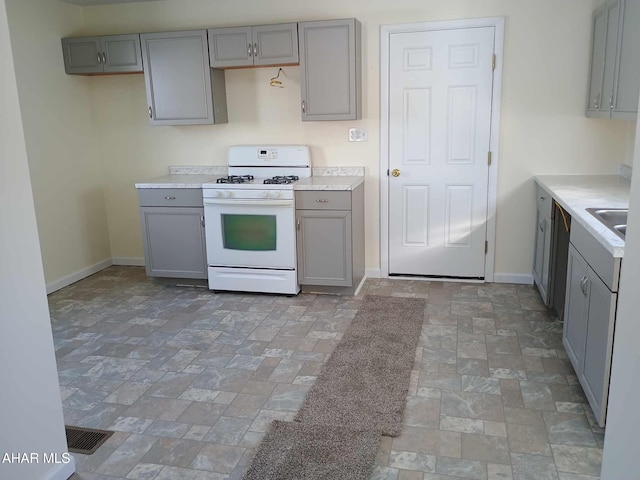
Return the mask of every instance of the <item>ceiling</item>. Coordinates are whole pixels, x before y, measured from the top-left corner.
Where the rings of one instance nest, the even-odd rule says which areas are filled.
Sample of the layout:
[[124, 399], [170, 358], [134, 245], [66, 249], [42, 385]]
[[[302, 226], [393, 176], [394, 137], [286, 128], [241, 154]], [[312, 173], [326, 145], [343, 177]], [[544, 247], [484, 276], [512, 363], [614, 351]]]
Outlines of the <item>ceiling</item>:
[[102, 5], [113, 4], [132, 3], [139, 2], [162, 1], [164, 0], [59, 0], [66, 3], [84, 6]]

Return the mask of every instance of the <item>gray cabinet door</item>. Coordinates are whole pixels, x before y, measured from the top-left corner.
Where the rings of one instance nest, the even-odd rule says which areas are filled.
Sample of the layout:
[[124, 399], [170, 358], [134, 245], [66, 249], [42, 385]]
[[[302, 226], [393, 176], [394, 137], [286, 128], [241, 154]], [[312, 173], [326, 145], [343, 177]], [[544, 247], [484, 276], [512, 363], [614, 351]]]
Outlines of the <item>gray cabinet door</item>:
[[589, 87], [587, 105], [587, 115], [596, 114], [600, 109], [604, 102], [603, 95], [604, 66], [606, 42], [606, 11], [604, 5], [594, 11], [592, 23], [592, 50]]
[[535, 244], [534, 269], [533, 268], [534, 281], [541, 295], [542, 299], [546, 306], [550, 304], [550, 266], [551, 262], [552, 204], [552, 198], [540, 186], [536, 185], [537, 212]]
[[296, 64], [299, 62], [298, 47], [298, 28], [297, 23], [259, 26], [252, 27], [253, 52], [254, 56], [253, 61], [254, 65], [275, 65]]
[[133, 34], [131, 35], [122, 35], [106, 36], [100, 37], [101, 51], [103, 55], [103, 66], [104, 72], [114, 73], [121, 72], [143, 72], [141, 51], [139, 34]]
[[587, 298], [588, 292], [586, 286], [588, 279], [588, 265], [572, 244], [569, 248], [567, 278], [567, 289], [565, 305], [565, 312], [563, 330], [563, 344], [576, 373], [580, 375], [584, 355], [587, 330], [587, 311], [588, 305]]
[[619, 67], [617, 73], [614, 104], [612, 118], [636, 120], [637, 114], [640, 86], [640, 57], [637, 53], [640, 37], [640, 2], [634, 1], [625, 1], [624, 5], [622, 26], [619, 38], [619, 46], [617, 63]]
[[78, 37], [76, 38], [62, 38], [63, 55], [65, 67], [66, 74], [82, 74], [103, 73], [100, 37]]
[[210, 63], [210, 67], [217, 68], [247, 66], [253, 65], [253, 48], [251, 27], [231, 27], [229, 28], [215, 28], [207, 30], [208, 36]]
[[617, 295], [612, 293], [593, 270], [589, 269], [588, 276], [588, 311], [585, 320], [587, 325], [584, 357], [581, 370], [578, 374], [579, 379], [596, 418], [600, 426], [604, 426], [608, 395], [612, 350], [616, 303]]
[[605, 4], [607, 25], [606, 34], [606, 40], [604, 60], [604, 71], [602, 93], [602, 100], [599, 111], [610, 116], [613, 105], [615, 92], [616, 76], [616, 65], [619, 35], [619, 30], [621, 22], [622, 9], [620, 0], [611, 0]]
[[298, 280], [301, 285], [351, 286], [353, 281], [352, 232], [351, 211], [315, 210], [296, 210], [298, 261]]
[[205, 30], [141, 34], [141, 39], [149, 117], [151, 125], [183, 125], [223, 123], [227, 121], [226, 108], [226, 93], [224, 87], [224, 71], [210, 69], [207, 42], [207, 34]]
[[303, 121], [320, 120], [352, 120], [361, 118], [361, 56], [360, 23], [355, 19], [303, 22], [298, 24], [301, 84], [301, 108]]
[[206, 250], [204, 232], [204, 208], [178, 207], [140, 207], [141, 221], [147, 275], [157, 277], [188, 278], [207, 279]]

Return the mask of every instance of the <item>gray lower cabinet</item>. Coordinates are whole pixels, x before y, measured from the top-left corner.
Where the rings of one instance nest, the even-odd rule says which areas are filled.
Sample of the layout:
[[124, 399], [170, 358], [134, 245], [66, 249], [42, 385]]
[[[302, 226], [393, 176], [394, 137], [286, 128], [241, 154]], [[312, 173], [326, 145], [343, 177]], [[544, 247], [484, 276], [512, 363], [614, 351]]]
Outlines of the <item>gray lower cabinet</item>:
[[200, 279], [207, 279], [206, 248], [204, 222], [204, 210], [202, 204], [202, 189], [140, 189], [138, 192], [146, 271], [148, 276], [157, 277]]
[[640, 30], [636, 27], [640, 22], [640, 2], [632, 0], [610, 0], [594, 11], [592, 23], [592, 52], [586, 115], [590, 117], [622, 119], [636, 119], [640, 87], [640, 58], [635, 54], [640, 40]]
[[[352, 294], [358, 286], [364, 275], [364, 187], [361, 185], [353, 191], [296, 191], [297, 254], [298, 280], [304, 290], [309, 290], [304, 286], [328, 287], [330, 292]], [[330, 287], [346, 287], [337, 289]]]
[[547, 193], [538, 185], [536, 185], [536, 202], [537, 206], [536, 223], [535, 248], [534, 265], [533, 272], [534, 282], [538, 289], [545, 305], [550, 305], [550, 280], [551, 248], [552, 214], [552, 197]]
[[210, 61], [210, 66], [214, 68], [224, 68], [250, 66], [262, 66], [295, 64], [299, 63], [298, 46], [298, 36], [297, 23], [255, 26], [219, 28], [208, 29], [208, 34]]
[[206, 30], [140, 34], [144, 64], [144, 70], [150, 125], [182, 125], [227, 123], [227, 109], [224, 70], [210, 69]]
[[140, 40], [140, 34], [127, 34], [125, 35], [117, 35], [93, 37], [70, 37], [62, 39], [63, 56], [66, 74], [132, 73], [139, 73], [143, 71]]
[[615, 259], [580, 225], [572, 225], [567, 277], [567, 291], [563, 332], [563, 344], [599, 425], [604, 427], [606, 416], [617, 299], [617, 286], [620, 264], [620, 259]]
[[303, 121], [332, 120], [352, 120], [361, 118], [361, 31], [360, 22], [353, 18], [348, 19], [306, 22], [298, 23], [299, 48], [300, 54], [301, 111]]

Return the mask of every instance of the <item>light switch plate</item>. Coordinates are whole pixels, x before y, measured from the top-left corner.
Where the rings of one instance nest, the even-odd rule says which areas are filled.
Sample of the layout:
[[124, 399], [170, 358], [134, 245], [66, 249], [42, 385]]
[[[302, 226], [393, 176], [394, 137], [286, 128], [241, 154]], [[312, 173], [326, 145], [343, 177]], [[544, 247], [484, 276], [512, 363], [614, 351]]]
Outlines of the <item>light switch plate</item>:
[[348, 134], [349, 142], [363, 142], [368, 141], [368, 134], [366, 129], [362, 128], [349, 128]]

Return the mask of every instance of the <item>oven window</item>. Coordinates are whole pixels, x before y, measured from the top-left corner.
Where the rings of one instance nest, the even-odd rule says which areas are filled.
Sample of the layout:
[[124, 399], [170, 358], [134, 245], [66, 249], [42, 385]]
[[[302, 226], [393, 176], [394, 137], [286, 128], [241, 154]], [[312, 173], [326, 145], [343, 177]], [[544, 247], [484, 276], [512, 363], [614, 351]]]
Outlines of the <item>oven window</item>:
[[222, 214], [222, 231], [223, 245], [225, 249], [255, 251], [276, 251], [276, 215], [253, 215], [231, 214]]

